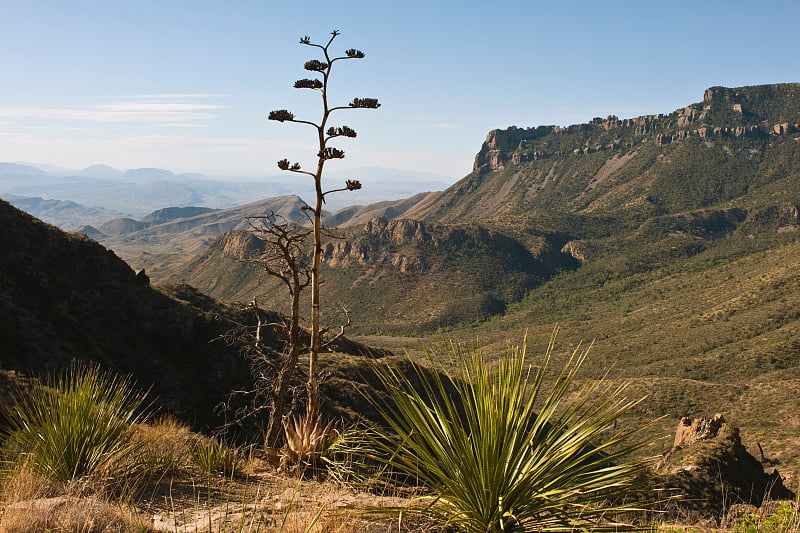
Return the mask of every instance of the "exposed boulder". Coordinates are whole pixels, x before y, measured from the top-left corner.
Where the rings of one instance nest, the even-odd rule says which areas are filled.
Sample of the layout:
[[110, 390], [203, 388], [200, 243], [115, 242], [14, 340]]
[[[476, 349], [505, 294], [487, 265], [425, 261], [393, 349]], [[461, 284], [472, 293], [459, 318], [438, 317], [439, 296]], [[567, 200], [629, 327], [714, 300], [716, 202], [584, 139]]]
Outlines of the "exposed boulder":
[[716, 437], [721, 429], [726, 425], [722, 414], [717, 413], [711, 419], [701, 418], [692, 420], [688, 417], [683, 417], [679, 423], [676, 432], [673, 448], [683, 448], [692, 445], [699, 441]]
[[572, 241], [568, 241], [562, 248], [560, 252], [569, 255], [580, 262], [584, 262], [590, 259], [593, 255], [593, 251], [587, 242], [579, 240]]
[[146, 274], [145, 269], [139, 269], [135, 271], [135, 280], [137, 284], [144, 285], [150, 285], [150, 277]]
[[666, 456], [659, 467], [657, 477], [660, 486], [672, 492], [680, 512], [692, 511], [709, 518], [719, 519], [734, 504], [746, 504], [759, 507], [766, 501], [780, 499], [794, 499], [794, 494], [784, 486], [784, 480], [775, 468], [771, 473], [764, 472], [764, 465], [750, 453], [742, 444], [738, 428], [728, 425], [720, 413], [709, 419], [702, 418], [693, 420], [684, 418], [679, 422], [673, 448]]
[[781, 123], [773, 125], [773, 132], [778, 135], [782, 135], [790, 133], [792, 130], [792, 125], [788, 123]]

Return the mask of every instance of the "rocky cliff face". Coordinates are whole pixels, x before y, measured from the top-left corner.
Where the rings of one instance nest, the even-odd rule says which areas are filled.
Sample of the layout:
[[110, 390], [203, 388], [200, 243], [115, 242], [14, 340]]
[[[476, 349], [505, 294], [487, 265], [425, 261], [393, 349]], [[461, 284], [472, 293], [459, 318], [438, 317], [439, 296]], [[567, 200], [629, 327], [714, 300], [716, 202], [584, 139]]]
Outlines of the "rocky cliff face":
[[[567, 155], [585, 155], [602, 151], [609, 152], [631, 149], [647, 141], [654, 134], [653, 142], [660, 146], [690, 138], [786, 135], [800, 131], [800, 83], [735, 88], [713, 87], [705, 90], [703, 102], [691, 105], [668, 114], [648, 115], [622, 120], [612, 115], [605, 118], [595, 118], [591, 122], [567, 127], [550, 126], [522, 129], [514, 127], [490, 132], [475, 159], [474, 171], [485, 173], [504, 169], [508, 166], [523, 162]], [[576, 141], [572, 147], [554, 147], [563, 143], [545, 142], [547, 137], [552, 135], [573, 136]], [[595, 139], [589, 141], [582, 138], [589, 132]]]
[[233, 258], [239, 261], [251, 258], [259, 253], [264, 251], [264, 241], [258, 238], [254, 233], [247, 231], [235, 231], [224, 234], [212, 244], [212, 247], [221, 248], [221, 252], [224, 256]]
[[[756, 189], [781, 180], [796, 179], [800, 150], [800, 83], [726, 89], [717, 86], [706, 91], [704, 100], [666, 114], [655, 114], [626, 119], [610, 116], [566, 127], [546, 126], [525, 129], [513, 127], [490, 132], [476, 157], [473, 172], [428, 202], [410, 208], [403, 217], [446, 222], [461, 220], [482, 221], [514, 218], [540, 210], [607, 216], [613, 212], [640, 223], [650, 217], [705, 208], [752, 194]], [[798, 202], [789, 184], [777, 191], [765, 192], [758, 202]]]
[[[513, 126], [505, 130], [494, 130], [490, 131], [475, 159], [473, 170], [485, 168], [496, 170], [504, 168], [508, 160], [520, 162], [524, 156], [513, 154], [526, 141], [530, 141], [561, 130], [556, 126], [542, 126], [535, 128], [520, 129]], [[527, 157], [533, 159], [543, 155], [536, 152]]]
[[330, 268], [348, 268], [356, 265], [373, 267], [381, 265], [395, 267], [400, 273], [423, 272], [448, 268], [447, 259], [456, 250], [468, 253], [483, 250], [492, 250], [497, 260], [507, 260], [511, 265], [534, 260], [527, 250], [517, 242], [504, 235], [476, 225], [440, 225], [405, 219], [391, 220], [376, 218], [367, 223], [362, 231], [347, 239], [329, 241], [324, 247], [324, 259]]

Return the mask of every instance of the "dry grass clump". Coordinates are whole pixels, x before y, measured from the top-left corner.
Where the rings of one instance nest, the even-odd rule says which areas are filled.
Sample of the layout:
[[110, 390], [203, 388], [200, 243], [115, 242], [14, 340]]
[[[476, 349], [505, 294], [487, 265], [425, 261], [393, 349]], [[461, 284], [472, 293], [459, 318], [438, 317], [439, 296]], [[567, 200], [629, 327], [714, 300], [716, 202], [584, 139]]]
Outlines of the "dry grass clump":
[[420, 522], [398, 521], [397, 515], [370, 512], [374, 508], [402, 506], [406, 499], [381, 497], [331, 483], [292, 479], [268, 472], [258, 472], [249, 478], [233, 479], [215, 475], [205, 479], [194, 477], [189, 480], [175, 480], [168, 491], [155, 494], [147, 501], [138, 502], [140, 515], [148, 519], [147, 523], [155, 530], [176, 533], [222, 532], [227, 533], [308, 532], [326, 533], [351, 531], [383, 533], [402, 531], [430, 531], [419, 527]]
[[185, 423], [172, 416], [163, 416], [156, 419], [151, 423], [137, 425], [135, 429], [134, 438], [141, 443], [139, 453], [137, 458], [138, 468], [148, 474], [158, 476], [179, 474], [188, 470], [191, 465], [193, 444], [197, 438]]
[[171, 476], [196, 473], [197, 468], [203, 475], [220, 474], [224, 476], [242, 475], [249, 470], [249, 459], [243, 451], [220, 440], [193, 433], [185, 423], [171, 416], [165, 416], [157, 419], [152, 423], [137, 425], [135, 437], [140, 443], [140, 450], [135, 459], [137, 470], [141, 473], [153, 477]]
[[51, 497], [63, 494], [63, 485], [57, 482], [51, 481], [41, 476], [34, 473], [27, 464], [21, 463], [13, 470], [3, 472], [0, 488], [0, 504], [2, 507], [11, 502]]
[[155, 530], [142, 524], [138, 516], [116, 503], [107, 501], [95, 496], [82, 497], [58, 496], [55, 497], [16, 502], [4, 505], [2, 516], [0, 520], [0, 533], [41, 533], [45, 532], [82, 533], [130, 533], [134, 532], [147, 533]]
[[229, 477], [242, 475], [246, 471], [248, 464], [247, 456], [239, 449], [229, 446], [220, 440], [197, 435], [191, 450], [191, 456], [194, 463], [201, 468], [203, 472], [209, 475], [216, 473]]
[[4, 481], [0, 495], [0, 533], [41, 533], [46, 532], [63, 533], [145, 533], [153, 530], [143, 525], [136, 513], [132, 512], [119, 502], [114, 502], [97, 495], [85, 496], [87, 485], [80, 483], [65, 486], [34, 473], [27, 465], [23, 464], [8, 474]]

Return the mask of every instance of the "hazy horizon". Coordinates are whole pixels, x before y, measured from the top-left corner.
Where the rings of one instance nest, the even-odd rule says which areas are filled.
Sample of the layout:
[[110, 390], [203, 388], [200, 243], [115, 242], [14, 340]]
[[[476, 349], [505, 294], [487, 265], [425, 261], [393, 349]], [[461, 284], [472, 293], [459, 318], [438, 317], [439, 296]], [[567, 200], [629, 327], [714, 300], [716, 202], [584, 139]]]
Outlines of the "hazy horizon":
[[792, 45], [782, 45], [781, 36], [793, 36], [800, 11], [798, 2], [777, 1], [764, 4], [741, 1], [648, 3], [625, 1], [610, 4], [582, 1], [554, 3], [513, 0], [497, 5], [473, 2], [348, 3], [345, 9], [315, 0], [295, 5], [246, 1], [231, 6], [205, 2], [118, 2], [34, 0], [4, 5], [0, 57], [6, 75], [0, 88], [0, 161], [38, 161], [77, 170], [99, 162], [118, 168], [154, 167], [210, 175], [277, 175], [276, 161], [285, 157], [311, 166], [316, 152], [313, 131], [301, 125], [273, 123], [265, 118], [271, 110], [285, 108], [312, 120], [320, 113], [318, 95], [291, 88], [294, 81], [309, 75], [302, 66], [317, 50], [297, 43], [304, 34], [324, 43], [333, 29], [342, 31], [333, 47], [338, 53], [351, 47], [365, 51], [366, 59], [338, 64], [331, 81], [332, 101], [344, 103], [355, 97], [377, 97], [383, 105], [378, 111], [343, 111], [333, 121], [353, 127], [360, 135], [337, 143], [348, 156], [329, 165], [329, 171], [378, 166], [441, 175], [456, 181], [467, 174], [486, 134], [496, 128], [578, 124], [609, 113], [623, 118], [669, 112], [700, 99], [708, 86], [736, 86], [799, 81], [800, 69]]

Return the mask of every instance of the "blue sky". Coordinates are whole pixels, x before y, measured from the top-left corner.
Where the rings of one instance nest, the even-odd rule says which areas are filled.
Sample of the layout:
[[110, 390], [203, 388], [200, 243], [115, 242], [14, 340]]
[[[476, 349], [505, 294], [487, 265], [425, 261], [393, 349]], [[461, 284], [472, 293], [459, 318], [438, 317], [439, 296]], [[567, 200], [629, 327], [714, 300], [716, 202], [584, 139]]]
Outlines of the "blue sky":
[[335, 122], [355, 127], [360, 137], [337, 144], [348, 153], [344, 160], [330, 163], [340, 169], [377, 166], [438, 174], [458, 179], [470, 171], [474, 155], [490, 129], [585, 122], [596, 116], [666, 113], [702, 99], [703, 89], [714, 85], [733, 86], [800, 81], [796, 36], [800, 1], [547, 2], [509, 0], [500, 2], [408, 0], [402, 2], [236, 1], [66, 1], [0, 0], [0, 161], [25, 161], [79, 168], [101, 162], [118, 168], [157, 167], [210, 174], [275, 175], [275, 161], [284, 157], [312, 164], [315, 152], [311, 128], [266, 121], [269, 110], [288, 108], [301, 118], [315, 119], [320, 105], [314, 92], [292, 89], [292, 82], [309, 74], [301, 66], [315, 51], [297, 43], [302, 35], [325, 41], [333, 28], [341, 31], [333, 49], [359, 48], [367, 54], [364, 60], [338, 63], [330, 86], [334, 100], [344, 103], [355, 97], [378, 97], [381, 109], [343, 112]]

